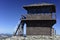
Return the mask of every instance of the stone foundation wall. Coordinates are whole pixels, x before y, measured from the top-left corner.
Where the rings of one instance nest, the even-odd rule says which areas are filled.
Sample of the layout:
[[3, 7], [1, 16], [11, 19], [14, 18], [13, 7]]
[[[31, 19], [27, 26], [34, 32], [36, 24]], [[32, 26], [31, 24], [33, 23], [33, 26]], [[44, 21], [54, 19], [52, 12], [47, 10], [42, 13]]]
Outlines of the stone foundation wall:
[[51, 28], [49, 27], [27, 27], [27, 35], [51, 35]]

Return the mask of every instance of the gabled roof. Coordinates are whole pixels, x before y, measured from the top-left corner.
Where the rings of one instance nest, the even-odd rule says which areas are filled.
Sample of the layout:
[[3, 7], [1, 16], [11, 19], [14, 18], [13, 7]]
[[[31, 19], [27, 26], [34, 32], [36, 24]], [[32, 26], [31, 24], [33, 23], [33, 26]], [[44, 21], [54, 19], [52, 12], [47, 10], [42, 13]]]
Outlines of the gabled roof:
[[54, 4], [50, 3], [43, 3], [39, 4], [35, 4], [25, 5], [22, 7], [27, 10], [31, 10], [33, 7], [34, 9], [36, 8], [40, 9], [38, 8], [45, 8], [43, 7], [47, 8], [47, 7], [51, 9], [51, 12], [56, 12], [56, 9]]

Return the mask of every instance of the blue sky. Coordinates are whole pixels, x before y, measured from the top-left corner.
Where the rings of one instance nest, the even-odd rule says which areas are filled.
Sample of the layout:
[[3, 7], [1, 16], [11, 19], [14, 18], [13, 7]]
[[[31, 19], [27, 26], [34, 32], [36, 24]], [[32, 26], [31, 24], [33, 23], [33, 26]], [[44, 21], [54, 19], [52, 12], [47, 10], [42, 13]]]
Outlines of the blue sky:
[[15, 30], [17, 23], [18, 25], [18, 21], [19, 21], [22, 14], [26, 14], [26, 10], [24, 8], [23, 10], [23, 5], [32, 4], [33, 4], [36, 3], [34, 4], [39, 3], [44, 3], [45, 2], [50, 3], [54, 3], [56, 6], [56, 17], [57, 15], [56, 19], [57, 17], [57, 22], [54, 26], [55, 29], [57, 34], [60, 34], [60, 1], [58, 0], [0, 0], [0, 33], [13, 33]]

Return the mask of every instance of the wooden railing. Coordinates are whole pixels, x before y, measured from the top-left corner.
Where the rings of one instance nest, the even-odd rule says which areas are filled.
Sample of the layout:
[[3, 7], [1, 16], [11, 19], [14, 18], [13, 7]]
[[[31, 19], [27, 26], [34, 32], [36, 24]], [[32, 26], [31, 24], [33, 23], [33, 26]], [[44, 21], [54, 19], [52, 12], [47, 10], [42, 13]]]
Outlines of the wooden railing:
[[22, 18], [20, 19], [25, 20], [49, 20], [56, 19], [55, 13], [54, 16], [51, 12], [50, 14], [46, 13], [47, 14], [30, 14], [22, 15]]

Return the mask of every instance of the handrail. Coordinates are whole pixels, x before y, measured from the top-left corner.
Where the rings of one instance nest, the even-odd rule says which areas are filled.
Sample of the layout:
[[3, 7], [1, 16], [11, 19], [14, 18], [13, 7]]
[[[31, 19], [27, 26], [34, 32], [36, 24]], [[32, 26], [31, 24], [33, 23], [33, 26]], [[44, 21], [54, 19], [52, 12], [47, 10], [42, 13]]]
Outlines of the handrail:
[[[20, 28], [21, 27], [23, 27], [23, 22], [21, 21], [17, 28], [16, 32], [14, 33], [14, 37], [15, 36]], [[20, 29], [20, 31], [21, 31], [21, 30]]]

